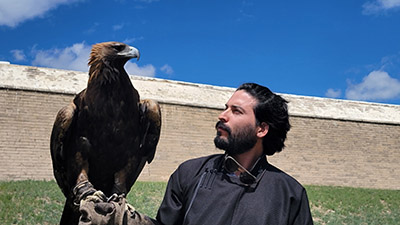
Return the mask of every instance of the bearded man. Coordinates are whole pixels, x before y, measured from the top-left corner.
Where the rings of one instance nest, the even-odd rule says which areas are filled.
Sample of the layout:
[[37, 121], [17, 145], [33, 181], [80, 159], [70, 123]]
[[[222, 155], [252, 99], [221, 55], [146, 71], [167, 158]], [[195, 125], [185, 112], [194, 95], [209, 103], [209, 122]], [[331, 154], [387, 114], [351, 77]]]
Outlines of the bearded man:
[[[282, 151], [287, 134], [290, 128], [287, 101], [264, 86], [252, 83], [245, 83], [238, 88], [226, 104], [226, 108], [219, 116], [216, 126], [217, 134], [214, 140], [215, 146], [225, 153], [190, 160], [182, 163], [170, 177], [164, 198], [158, 211], [156, 219], [149, 218], [137, 212], [122, 213], [127, 219], [125, 224], [154, 224], [173, 225], [177, 224], [214, 225], [224, 225], [228, 224], [243, 225], [249, 224], [254, 225], [268, 224], [275, 225], [308, 225], [313, 224], [306, 191], [296, 180], [267, 162], [267, 156]], [[90, 211], [82, 214], [89, 215]]]

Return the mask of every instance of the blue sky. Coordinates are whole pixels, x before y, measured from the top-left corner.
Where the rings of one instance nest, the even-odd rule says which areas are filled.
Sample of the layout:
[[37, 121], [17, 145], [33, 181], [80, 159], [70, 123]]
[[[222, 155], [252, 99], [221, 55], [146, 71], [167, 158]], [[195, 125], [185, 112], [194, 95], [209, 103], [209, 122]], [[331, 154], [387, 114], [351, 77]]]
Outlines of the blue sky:
[[107, 41], [122, 41], [141, 50], [141, 59], [137, 62], [133, 60], [127, 63], [126, 68], [130, 74], [221, 86], [236, 87], [244, 82], [254, 82], [262, 84], [279, 93], [357, 100], [383, 103], [400, 104], [400, 0], [311, 0], [307, 1], [219, 0], [108, 0], [0, 0], [0, 60], [15, 64], [88, 71], [87, 62], [92, 44]]

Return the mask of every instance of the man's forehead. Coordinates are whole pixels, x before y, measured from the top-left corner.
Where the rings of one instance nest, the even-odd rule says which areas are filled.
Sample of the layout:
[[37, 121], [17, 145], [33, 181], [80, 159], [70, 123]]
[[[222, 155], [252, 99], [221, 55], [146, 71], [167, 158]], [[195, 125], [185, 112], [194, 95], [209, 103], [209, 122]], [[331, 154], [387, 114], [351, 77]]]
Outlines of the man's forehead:
[[257, 100], [252, 96], [250, 94], [243, 90], [239, 90], [235, 92], [234, 93], [228, 101], [227, 104], [229, 106], [233, 105], [234, 106], [238, 106], [244, 108], [250, 107], [253, 108], [257, 102]]

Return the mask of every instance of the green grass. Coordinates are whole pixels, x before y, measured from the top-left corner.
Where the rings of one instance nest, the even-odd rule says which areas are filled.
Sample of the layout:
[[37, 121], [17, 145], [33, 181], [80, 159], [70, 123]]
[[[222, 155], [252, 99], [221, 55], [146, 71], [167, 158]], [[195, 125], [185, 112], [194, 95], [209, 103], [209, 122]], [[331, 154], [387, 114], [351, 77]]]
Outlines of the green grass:
[[373, 225], [381, 225], [400, 224], [400, 190], [384, 190], [368, 189], [341, 187], [317, 186], [306, 186], [309, 198], [315, 224], [336, 224]]
[[[354, 224], [383, 225], [398, 224], [400, 220], [400, 190], [382, 190], [338, 187], [320, 186], [306, 186], [309, 198], [315, 224]], [[64, 202], [64, 197], [54, 181], [20, 181], [4, 182], [0, 182], [0, 224], [58, 224], [61, 214]], [[128, 196], [128, 202], [132, 205], [139, 211], [154, 218], [159, 205], [162, 199], [166, 184], [162, 182], [137, 182]]]
[[0, 182], [0, 224], [56, 224], [59, 220], [63, 206], [64, 201], [64, 197], [55, 182], [31, 181], [19, 181], [15, 182]]
[[[55, 181], [28, 181], [16, 181], [8, 182], [0, 181], [0, 225], [13, 224], [58, 224], [62, 212], [65, 199], [61, 191], [58, 187]], [[163, 182], [137, 182], [128, 195], [128, 202], [140, 212], [154, 218], [163, 196], [167, 184]]]

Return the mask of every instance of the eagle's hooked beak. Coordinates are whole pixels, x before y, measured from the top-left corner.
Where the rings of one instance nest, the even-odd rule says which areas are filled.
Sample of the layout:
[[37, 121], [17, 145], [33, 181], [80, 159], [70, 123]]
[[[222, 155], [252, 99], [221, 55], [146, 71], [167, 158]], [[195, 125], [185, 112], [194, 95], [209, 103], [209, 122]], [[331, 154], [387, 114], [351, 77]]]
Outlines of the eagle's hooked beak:
[[133, 56], [131, 57], [133, 58], [137, 58], [137, 62], [138, 61], [140, 57], [140, 53], [139, 50], [131, 46], [129, 46], [129, 55]]
[[124, 50], [117, 54], [119, 55], [130, 58], [137, 58], [138, 61], [140, 57], [140, 53], [139, 50], [131, 46], [127, 46]]

